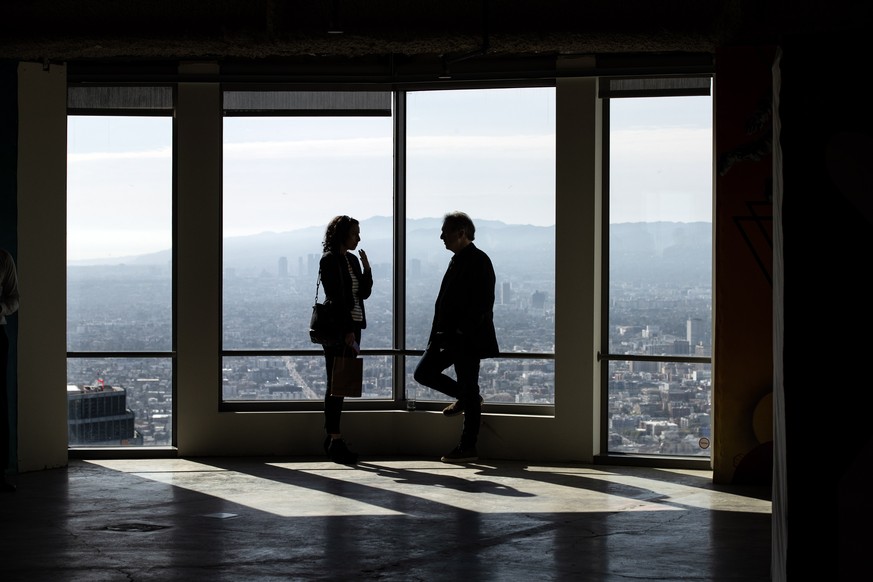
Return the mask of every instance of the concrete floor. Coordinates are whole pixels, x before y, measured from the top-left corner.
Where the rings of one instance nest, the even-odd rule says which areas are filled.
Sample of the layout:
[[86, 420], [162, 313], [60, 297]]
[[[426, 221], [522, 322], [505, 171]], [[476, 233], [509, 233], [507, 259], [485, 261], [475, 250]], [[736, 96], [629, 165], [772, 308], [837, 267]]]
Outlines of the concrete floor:
[[571, 580], [602, 582], [655, 581], [761, 581], [770, 580], [771, 508], [768, 488], [714, 487], [711, 472], [606, 466], [539, 464], [483, 460], [469, 465], [448, 465], [431, 459], [365, 460], [354, 468], [314, 459], [199, 458], [195, 459], [70, 460], [68, 467], [12, 476], [18, 491], [0, 493], [0, 577], [4, 581], [198, 581], [381, 580], [417, 581], [464, 580], [514, 581]]

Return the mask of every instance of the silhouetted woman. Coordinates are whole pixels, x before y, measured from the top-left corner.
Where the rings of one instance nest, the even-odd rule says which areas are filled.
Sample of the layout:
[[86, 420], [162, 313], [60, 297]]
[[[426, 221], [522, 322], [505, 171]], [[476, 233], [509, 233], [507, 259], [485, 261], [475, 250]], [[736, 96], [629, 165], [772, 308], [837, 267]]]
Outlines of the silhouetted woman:
[[325, 397], [325, 432], [324, 449], [332, 461], [343, 464], [356, 464], [358, 455], [350, 450], [342, 437], [340, 423], [344, 397], [331, 395], [332, 369], [334, 358], [345, 350], [358, 349], [361, 341], [361, 330], [367, 327], [364, 302], [371, 295], [373, 280], [370, 266], [366, 253], [359, 249], [360, 260], [351, 251], [356, 249], [361, 239], [359, 221], [343, 214], [331, 220], [326, 229], [323, 242], [323, 253], [319, 265], [322, 284], [325, 296], [336, 308], [341, 328], [340, 332], [341, 342], [339, 346], [324, 346], [327, 381]]

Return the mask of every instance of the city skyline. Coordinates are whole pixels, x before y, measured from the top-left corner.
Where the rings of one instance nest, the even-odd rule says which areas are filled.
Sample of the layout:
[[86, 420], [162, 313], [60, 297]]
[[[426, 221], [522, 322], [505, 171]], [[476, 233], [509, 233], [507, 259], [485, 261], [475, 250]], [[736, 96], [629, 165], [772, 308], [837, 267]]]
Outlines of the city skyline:
[[[223, 239], [223, 267], [234, 269], [245, 268], [271, 272], [277, 267], [277, 261], [285, 257], [290, 274], [298, 270], [301, 262], [305, 268], [322, 253], [321, 244], [324, 226], [310, 226], [301, 229], [281, 232], [267, 232]], [[688, 260], [688, 252], [693, 253], [695, 267], [700, 260], [709, 261], [709, 256], [703, 247], [711, 243], [711, 222], [688, 223], [660, 222], [626, 223], [613, 225], [611, 246], [621, 243], [624, 254], [624, 270], [640, 268], [649, 271], [646, 261], [633, 261], [633, 256], [661, 256], [664, 252], [673, 253], [673, 259]], [[530, 260], [537, 265], [554, 255], [554, 226], [541, 227], [524, 224], [508, 224], [498, 220], [475, 220], [477, 227], [477, 245], [499, 258], [507, 254], [511, 262]], [[407, 260], [433, 260], [440, 264], [447, 262], [450, 256], [439, 239], [442, 216], [407, 220], [406, 247]], [[367, 250], [373, 264], [390, 264], [392, 253], [392, 217], [376, 216], [361, 221], [361, 248]], [[172, 256], [170, 247], [149, 253], [100, 259], [68, 260], [68, 267], [125, 265], [130, 266], [169, 266]]]

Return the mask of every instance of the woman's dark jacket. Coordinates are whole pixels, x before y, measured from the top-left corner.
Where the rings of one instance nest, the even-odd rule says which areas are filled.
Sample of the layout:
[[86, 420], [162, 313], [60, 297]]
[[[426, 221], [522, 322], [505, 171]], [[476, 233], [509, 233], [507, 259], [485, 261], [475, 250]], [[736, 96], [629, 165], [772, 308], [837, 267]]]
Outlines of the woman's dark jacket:
[[471, 243], [454, 255], [444, 276], [436, 302], [433, 322], [429, 342], [445, 347], [453, 347], [482, 358], [497, 357], [499, 350], [493, 319], [493, 310], [496, 278], [492, 263], [487, 254]]
[[[338, 308], [336, 312], [343, 333], [366, 328], [366, 314], [363, 300], [369, 298], [372, 290], [373, 282], [371, 270], [364, 274], [358, 257], [349, 252], [343, 255], [338, 252], [328, 251], [322, 255], [319, 266], [322, 284], [325, 295], [325, 301]], [[351, 315], [354, 304], [351, 276], [346, 265], [346, 257], [358, 280], [358, 294], [363, 318], [361, 322], [354, 322]]]

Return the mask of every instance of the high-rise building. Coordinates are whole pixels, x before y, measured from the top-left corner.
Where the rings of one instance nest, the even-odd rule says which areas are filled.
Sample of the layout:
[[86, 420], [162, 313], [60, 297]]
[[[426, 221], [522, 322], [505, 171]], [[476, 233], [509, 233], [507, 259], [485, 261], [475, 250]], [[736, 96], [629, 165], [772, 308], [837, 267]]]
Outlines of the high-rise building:
[[313, 277], [318, 274], [321, 255], [309, 253], [308, 258], [308, 275]]
[[413, 258], [409, 260], [408, 269], [408, 276], [414, 278], [418, 278], [421, 276], [421, 272], [422, 264], [420, 259]]
[[686, 325], [686, 338], [690, 346], [695, 346], [703, 341], [703, 320], [699, 318], [688, 318]]
[[649, 339], [657, 337], [660, 335], [660, 326], [654, 325], [646, 325], [642, 330], [641, 334], [643, 338]]
[[136, 444], [137, 437], [134, 425], [135, 414], [126, 406], [126, 389], [100, 384], [93, 386], [85, 386], [67, 385], [68, 403], [68, 441], [70, 445], [107, 444], [121, 445]]
[[289, 273], [288, 270], [288, 258], [283, 256], [278, 258], [278, 276], [281, 278], [287, 278]]

